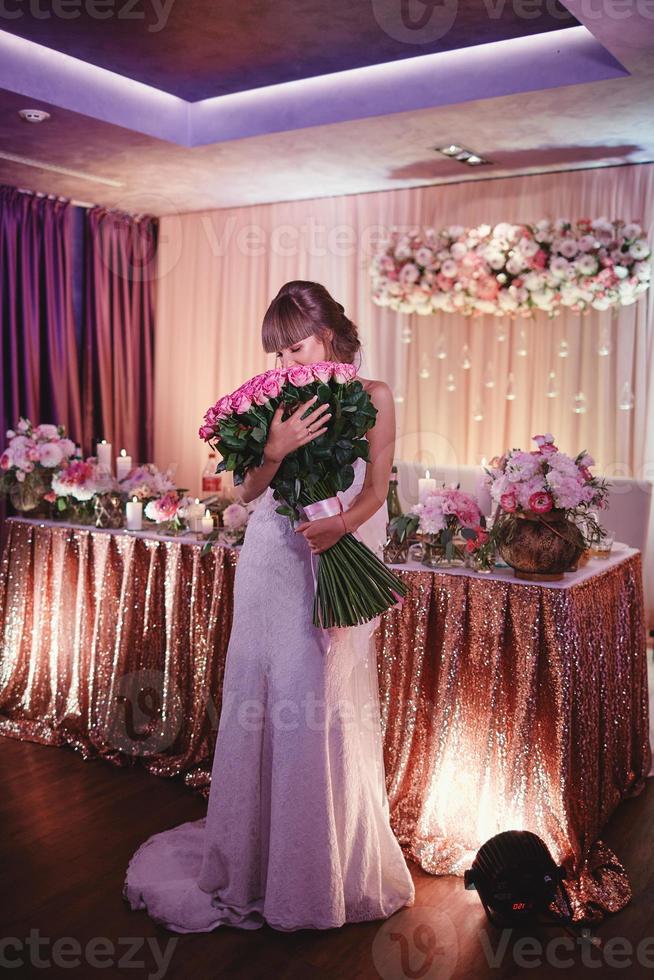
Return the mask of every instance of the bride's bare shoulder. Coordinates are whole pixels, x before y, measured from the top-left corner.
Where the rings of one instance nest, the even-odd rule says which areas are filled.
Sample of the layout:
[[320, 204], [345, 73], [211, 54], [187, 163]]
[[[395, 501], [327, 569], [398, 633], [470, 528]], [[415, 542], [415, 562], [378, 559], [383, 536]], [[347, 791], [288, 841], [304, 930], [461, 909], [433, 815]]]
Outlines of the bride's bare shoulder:
[[392, 394], [390, 387], [387, 383], [381, 380], [367, 379], [359, 377], [358, 379], [361, 383], [366, 391], [372, 396], [375, 394]]

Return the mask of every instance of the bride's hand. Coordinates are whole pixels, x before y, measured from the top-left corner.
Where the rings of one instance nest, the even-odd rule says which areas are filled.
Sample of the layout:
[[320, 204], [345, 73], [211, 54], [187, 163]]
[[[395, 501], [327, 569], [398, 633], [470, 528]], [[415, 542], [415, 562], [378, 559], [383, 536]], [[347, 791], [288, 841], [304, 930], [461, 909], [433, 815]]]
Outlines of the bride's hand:
[[301, 523], [295, 528], [296, 532], [303, 533], [305, 538], [308, 542], [312, 552], [319, 554], [335, 544], [346, 533], [343, 522], [338, 515], [318, 519], [314, 521], [306, 521]]
[[266, 443], [264, 449], [264, 459], [279, 463], [290, 453], [325, 433], [328, 427], [328, 422], [331, 416], [329, 403], [314, 406], [305, 418], [300, 417], [308, 407], [314, 403], [317, 395], [308, 401], [299, 404], [287, 419], [282, 422], [283, 404], [278, 405], [272, 418]]

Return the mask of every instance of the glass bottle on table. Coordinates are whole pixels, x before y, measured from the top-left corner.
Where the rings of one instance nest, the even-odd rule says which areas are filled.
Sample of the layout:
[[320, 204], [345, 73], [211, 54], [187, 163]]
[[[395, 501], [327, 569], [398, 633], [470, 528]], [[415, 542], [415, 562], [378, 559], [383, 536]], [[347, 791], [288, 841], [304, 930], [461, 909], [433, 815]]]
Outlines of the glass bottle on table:
[[389, 486], [387, 494], [387, 501], [389, 522], [396, 517], [402, 516], [403, 513], [399, 498], [398, 489], [398, 479], [397, 474], [398, 470], [396, 465], [393, 465], [389, 482]]
[[221, 474], [216, 472], [217, 462], [217, 454], [212, 450], [208, 455], [207, 461], [202, 474], [202, 494], [220, 493], [222, 486], [222, 481]]

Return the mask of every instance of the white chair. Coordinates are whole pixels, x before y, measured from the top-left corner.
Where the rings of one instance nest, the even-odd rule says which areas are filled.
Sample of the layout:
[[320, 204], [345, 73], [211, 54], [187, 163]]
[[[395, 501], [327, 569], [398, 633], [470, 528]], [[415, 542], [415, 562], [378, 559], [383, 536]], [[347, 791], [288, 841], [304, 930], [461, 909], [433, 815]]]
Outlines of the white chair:
[[[648, 531], [652, 501], [653, 484], [649, 481], [612, 477], [607, 479], [610, 485], [607, 508], [598, 512], [599, 521], [606, 530], [615, 533], [615, 540], [637, 548], [645, 555], [647, 548]], [[437, 485], [459, 485], [462, 490], [476, 497], [484, 514], [488, 515], [491, 511], [490, 497], [486, 491], [480, 488], [482, 468], [478, 466], [462, 465], [457, 467], [447, 466], [430, 468], [429, 475], [437, 481]], [[418, 501], [418, 480], [425, 475], [424, 465], [399, 460], [396, 464], [398, 468], [398, 493], [403, 510], [407, 510]]]

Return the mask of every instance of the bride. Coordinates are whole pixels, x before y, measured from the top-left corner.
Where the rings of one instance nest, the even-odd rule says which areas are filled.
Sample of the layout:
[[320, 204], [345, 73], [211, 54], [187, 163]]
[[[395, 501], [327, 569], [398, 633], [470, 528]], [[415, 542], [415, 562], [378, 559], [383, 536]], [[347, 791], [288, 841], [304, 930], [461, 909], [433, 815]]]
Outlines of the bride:
[[[236, 567], [232, 626], [226, 658], [222, 700], [206, 817], [154, 834], [137, 849], [127, 867], [123, 895], [133, 909], [144, 909], [158, 923], [177, 933], [207, 932], [223, 924], [251, 930], [266, 924], [278, 930], [327, 929], [353, 922], [385, 918], [415, 901], [415, 885], [391, 827], [386, 793], [374, 633], [380, 619], [353, 627], [321, 629], [311, 623], [315, 590], [311, 560], [351, 531], [381, 556], [387, 520], [386, 495], [395, 442], [394, 400], [387, 384], [360, 378], [378, 411], [374, 427], [367, 432], [370, 462], [357, 458], [353, 486], [338, 494], [344, 509], [341, 514], [295, 525], [278, 513], [270, 484], [284, 456], [326, 432], [330, 407], [302, 403], [284, 422], [279, 408], [272, 421], [261, 467], [251, 470], [235, 492], [242, 502], [256, 501]], [[269, 306], [262, 325], [262, 344], [281, 367], [327, 360], [352, 363], [361, 346], [355, 326], [322, 284], [298, 280], [286, 283]]]

